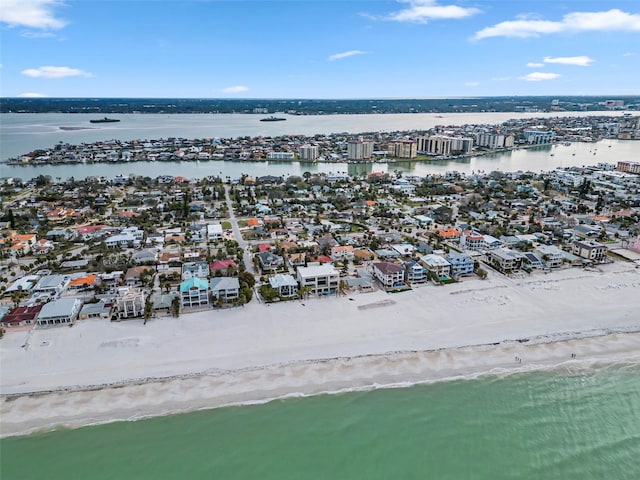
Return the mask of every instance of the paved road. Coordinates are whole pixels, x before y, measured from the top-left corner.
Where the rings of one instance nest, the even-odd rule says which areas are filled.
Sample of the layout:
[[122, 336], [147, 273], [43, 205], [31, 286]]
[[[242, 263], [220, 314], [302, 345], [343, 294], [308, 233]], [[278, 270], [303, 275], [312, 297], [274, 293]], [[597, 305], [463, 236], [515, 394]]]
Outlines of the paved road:
[[245, 265], [247, 271], [254, 275], [255, 273], [252, 257], [251, 247], [248, 242], [243, 239], [238, 224], [233, 208], [233, 203], [230, 196], [230, 186], [225, 184], [225, 197], [230, 221], [235, 238], [239, 245], [244, 251], [243, 257]]

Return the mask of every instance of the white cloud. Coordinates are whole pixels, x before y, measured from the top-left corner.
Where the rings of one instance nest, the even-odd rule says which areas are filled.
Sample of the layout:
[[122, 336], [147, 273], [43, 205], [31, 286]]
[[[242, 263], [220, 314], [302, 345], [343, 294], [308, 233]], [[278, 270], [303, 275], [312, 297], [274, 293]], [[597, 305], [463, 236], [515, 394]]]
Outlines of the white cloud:
[[537, 68], [544, 67], [544, 65], [543, 63], [529, 62], [526, 65], [526, 67], [531, 68]]
[[494, 81], [507, 81], [511, 80], [511, 77], [507, 76], [503, 77], [495, 77], [491, 79]]
[[468, 17], [480, 13], [479, 9], [471, 7], [467, 8], [454, 5], [439, 5], [436, 0], [397, 0], [401, 3], [409, 4], [406, 8], [385, 16], [377, 17], [371, 17], [378, 20], [396, 21], [400, 22], [424, 24], [431, 20], [448, 19], [458, 19]]
[[468, 87], [476, 87], [480, 85], [480, 83], [476, 81], [468, 81], [470, 82], [465, 82], [465, 84], [464, 85]]
[[561, 76], [560, 74], [547, 72], [534, 72], [518, 78], [523, 80], [533, 82], [551, 80], [558, 78]]
[[20, 35], [24, 38], [36, 39], [39, 38], [49, 38], [56, 37], [55, 33], [44, 31], [40, 31], [26, 30], [20, 33]]
[[249, 90], [248, 87], [240, 85], [236, 85], [238, 86], [234, 86], [223, 88], [220, 92], [227, 93], [239, 93], [244, 92]]
[[91, 73], [81, 70], [64, 66], [41, 66], [41, 67], [23, 70], [21, 73], [24, 75], [35, 78], [62, 78], [76, 76], [93, 77]]
[[58, 7], [65, 5], [59, 0], [0, 0], [0, 22], [8, 25], [11, 27], [19, 26], [40, 29], [62, 29], [66, 24], [66, 22], [56, 17], [54, 10]]
[[31, 92], [25, 92], [27, 93], [22, 93], [16, 96], [23, 98], [40, 98], [47, 97], [47, 95], [46, 94]]
[[331, 55], [328, 57], [328, 61], [333, 61], [353, 56], [367, 54], [367, 52], [358, 50], [350, 50], [352, 51], [348, 51]]
[[567, 14], [559, 21], [555, 21], [520, 18], [516, 20], [502, 22], [490, 27], [485, 28], [477, 32], [474, 37], [476, 40], [493, 37], [517, 37], [521, 38], [538, 37], [545, 34], [560, 33], [571, 33], [605, 31], [626, 31], [635, 32], [640, 31], [640, 14], [632, 14], [616, 9], [598, 12], [575, 12]]
[[594, 60], [587, 56], [563, 57], [548, 57], [550, 56], [544, 57], [544, 63], [557, 64], [571, 65], [578, 66], [589, 66]]
[[626, 52], [621, 56], [626, 57], [630, 57], [636, 55], [632, 52]]

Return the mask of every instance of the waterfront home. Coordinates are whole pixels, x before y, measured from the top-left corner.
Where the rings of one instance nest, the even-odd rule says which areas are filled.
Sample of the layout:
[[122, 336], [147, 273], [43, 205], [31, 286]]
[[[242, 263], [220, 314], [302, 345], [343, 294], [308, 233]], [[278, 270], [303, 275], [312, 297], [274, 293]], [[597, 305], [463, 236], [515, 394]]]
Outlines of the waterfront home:
[[144, 292], [127, 288], [122, 288], [119, 292], [116, 298], [116, 318], [119, 320], [131, 318], [137, 318], [142, 316], [144, 312], [144, 308], [146, 300], [146, 295]]
[[491, 265], [503, 273], [511, 273], [521, 268], [524, 256], [522, 253], [514, 251], [508, 248], [498, 248], [500, 249], [490, 250], [487, 254], [487, 260]]
[[272, 288], [277, 291], [281, 298], [288, 298], [297, 296], [299, 287], [297, 282], [295, 278], [291, 275], [287, 274], [277, 274], [269, 278], [269, 283]]
[[297, 267], [297, 278], [301, 288], [306, 288], [311, 294], [323, 295], [332, 294], [338, 291], [340, 275], [333, 265], [329, 264], [321, 264], [323, 265], [301, 266]]
[[372, 272], [374, 277], [386, 288], [391, 288], [405, 286], [404, 280], [405, 274], [405, 270], [401, 265], [389, 262], [374, 262], [372, 265]]
[[239, 296], [240, 286], [238, 278], [234, 277], [217, 277], [210, 280], [210, 290], [212, 295], [217, 298], [221, 298], [223, 301], [228, 302], [237, 299]]
[[9, 327], [30, 325], [35, 323], [38, 315], [43, 307], [43, 304], [35, 304], [37, 305], [20, 306], [15, 308], [4, 315], [1, 320], [0, 323], [3, 327]]
[[543, 269], [547, 268], [541, 254], [533, 252], [523, 252], [523, 262], [531, 268], [538, 269]]
[[101, 299], [100, 301], [93, 303], [85, 303], [82, 307], [78, 316], [79, 320], [99, 319], [110, 320], [115, 309], [115, 301], [111, 299]]
[[596, 263], [604, 263], [607, 259], [607, 248], [604, 244], [591, 240], [573, 241], [573, 254]]
[[472, 274], [474, 271], [474, 262], [469, 255], [464, 254], [453, 251], [449, 252], [451, 253], [446, 254], [444, 258], [451, 265], [450, 269], [451, 275], [456, 276], [462, 276]]
[[205, 278], [201, 278], [194, 276], [189, 279], [181, 283], [179, 288], [182, 307], [197, 307], [209, 305], [209, 281]]
[[45, 325], [49, 326], [58, 325], [64, 325], [73, 323], [77, 318], [82, 306], [82, 300], [75, 298], [63, 298], [44, 304], [37, 318], [38, 325]]
[[555, 246], [549, 245], [538, 245], [534, 250], [534, 252], [540, 255], [545, 264], [549, 268], [557, 268], [563, 265], [564, 258], [563, 251], [559, 248]]
[[420, 263], [415, 260], [410, 258], [404, 262], [405, 272], [405, 277], [407, 282], [411, 284], [424, 283], [427, 279], [427, 270]]
[[447, 278], [451, 276], [451, 267], [450, 263], [441, 256], [434, 253], [425, 255], [420, 258], [420, 262], [424, 265], [428, 272], [432, 273], [440, 279]]

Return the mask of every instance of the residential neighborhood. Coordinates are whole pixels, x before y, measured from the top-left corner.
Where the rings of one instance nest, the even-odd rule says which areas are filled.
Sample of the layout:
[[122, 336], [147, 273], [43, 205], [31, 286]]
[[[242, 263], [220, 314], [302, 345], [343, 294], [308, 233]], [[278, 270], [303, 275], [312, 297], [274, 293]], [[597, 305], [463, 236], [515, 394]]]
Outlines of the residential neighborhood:
[[214, 176], [204, 178], [124, 176], [61, 180], [42, 175], [27, 182], [12, 178], [1, 179], [2, 219], [0, 290], [0, 324], [6, 331], [69, 325], [90, 319], [104, 321], [151, 320], [210, 310], [212, 322], [223, 309], [240, 308], [248, 302], [272, 303], [331, 296], [338, 301], [376, 290], [400, 295], [411, 289], [447, 288], [448, 283], [479, 282], [495, 274], [512, 278], [553, 275], [556, 270], [578, 268], [593, 272], [612, 262], [634, 262], [640, 266], [640, 178], [632, 161], [588, 167], [561, 168], [543, 173], [498, 171], [465, 175], [456, 172], [422, 177], [390, 173], [372, 173], [355, 176], [327, 174], [226, 178]]

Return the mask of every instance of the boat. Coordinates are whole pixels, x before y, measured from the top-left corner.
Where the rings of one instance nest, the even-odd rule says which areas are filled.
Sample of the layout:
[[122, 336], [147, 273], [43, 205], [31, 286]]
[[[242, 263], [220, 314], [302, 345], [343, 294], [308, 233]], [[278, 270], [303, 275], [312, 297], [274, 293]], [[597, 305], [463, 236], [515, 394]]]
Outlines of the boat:
[[261, 122], [269, 122], [286, 121], [286, 118], [280, 117], [271, 116], [266, 118], [260, 119]]
[[96, 119], [90, 120], [90, 123], [109, 123], [120, 122], [120, 120], [118, 119], [114, 119], [106, 117], [105, 117], [101, 119]]

